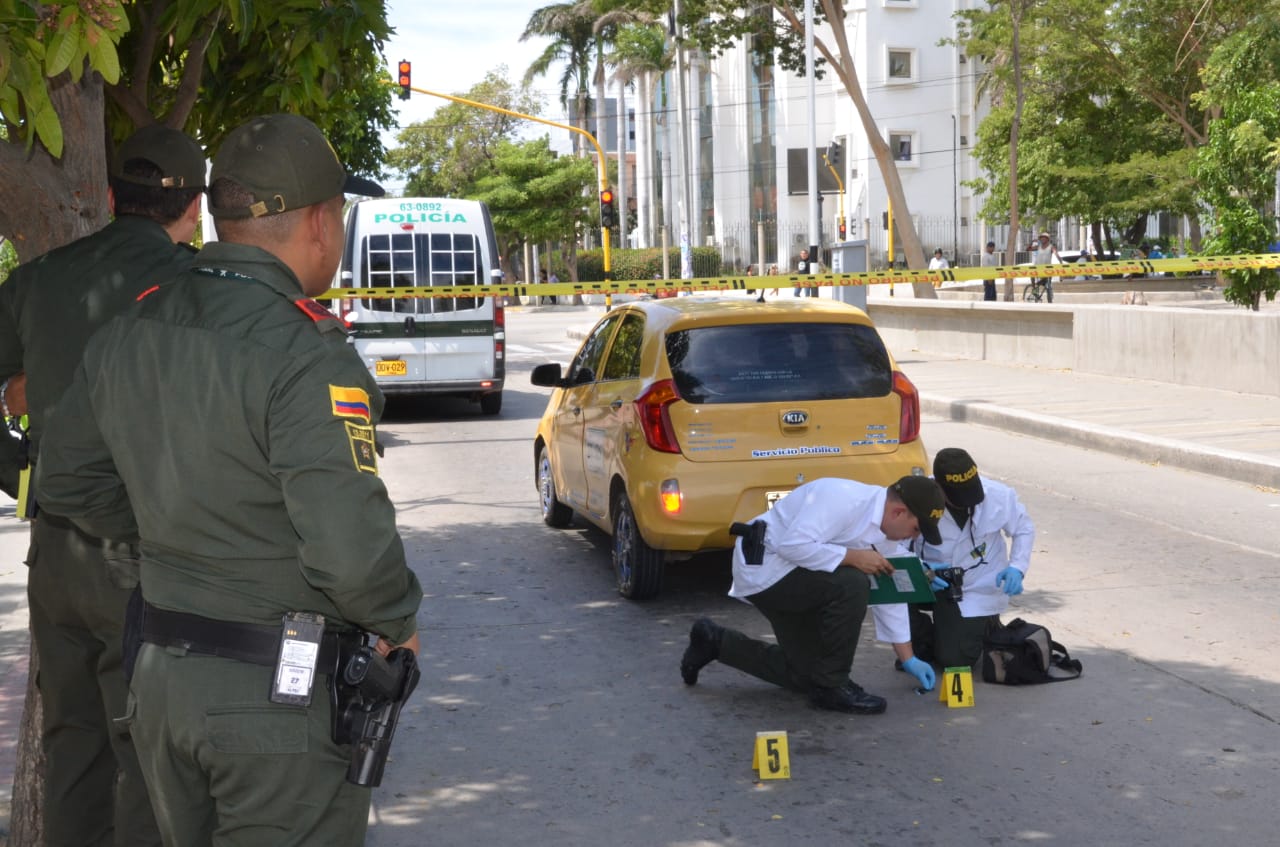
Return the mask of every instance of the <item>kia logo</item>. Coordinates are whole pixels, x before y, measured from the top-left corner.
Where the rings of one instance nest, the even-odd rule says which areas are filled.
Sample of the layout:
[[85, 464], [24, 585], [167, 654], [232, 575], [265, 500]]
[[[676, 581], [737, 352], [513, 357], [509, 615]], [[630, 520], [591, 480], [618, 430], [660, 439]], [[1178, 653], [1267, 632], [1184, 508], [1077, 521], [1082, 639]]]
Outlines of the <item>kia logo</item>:
[[805, 411], [793, 410], [782, 413], [782, 422], [787, 425], [792, 426], [797, 426], [805, 424], [808, 419], [808, 415]]

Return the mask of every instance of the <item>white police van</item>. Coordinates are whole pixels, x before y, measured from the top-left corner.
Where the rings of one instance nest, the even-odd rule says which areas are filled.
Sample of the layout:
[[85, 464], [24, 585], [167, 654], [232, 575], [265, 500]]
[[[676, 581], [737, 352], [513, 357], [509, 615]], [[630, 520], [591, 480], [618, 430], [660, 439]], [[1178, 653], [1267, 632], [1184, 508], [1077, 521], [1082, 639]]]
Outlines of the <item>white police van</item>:
[[[504, 375], [505, 317], [502, 305], [491, 297], [444, 297], [388, 299], [359, 298], [342, 300], [334, 304], [353, 331], [354, 346], [386, 395], [455, 395], [478, 402], [483, 413], [493, 415], [501, 410]], [[438, 198], [385, 198], [356, 201], [347, 212], [345, 249], [335, 285], [340, 288], [385, 288], [415, 286], [450, 286], [501, 283], [501, 275], [494, 233], [487, 208], [481, 202]]]

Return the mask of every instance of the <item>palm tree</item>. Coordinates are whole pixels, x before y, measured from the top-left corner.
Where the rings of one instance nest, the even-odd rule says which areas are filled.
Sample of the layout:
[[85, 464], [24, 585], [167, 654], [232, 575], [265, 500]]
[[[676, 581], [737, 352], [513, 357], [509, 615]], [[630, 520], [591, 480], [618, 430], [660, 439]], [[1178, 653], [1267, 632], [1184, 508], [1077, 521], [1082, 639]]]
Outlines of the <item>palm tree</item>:
[[[587, 127], [587, 117], [590, 106], [589, 89], [596, 43], [594, 24], [597, 16], [589, 0], [573, 3], [558, 3], [536, 9], [531, 15], [520, 40], [525, 41], [535, 36], [548, 38], [552, 41], [525, 72], [524, 83], [529, 83], [535, 78], [547, 74], [554, 64], [563, 63], [564, 69], [560, 78], [560, 103], [568, 112], [571, 96], [576, 104], [576, 125], [585, 132]], [[581, 155], [583, 151], [579, 137], [575, 134], [573, 140], [574, 149]]]

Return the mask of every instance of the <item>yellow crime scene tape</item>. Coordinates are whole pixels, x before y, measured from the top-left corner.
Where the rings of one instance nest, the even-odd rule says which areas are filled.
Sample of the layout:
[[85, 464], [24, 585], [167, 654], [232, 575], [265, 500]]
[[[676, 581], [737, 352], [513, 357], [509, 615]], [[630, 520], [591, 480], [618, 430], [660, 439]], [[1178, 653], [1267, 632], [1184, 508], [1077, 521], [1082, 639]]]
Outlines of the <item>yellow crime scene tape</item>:
[[1257, 254], [1140, 260], [1099, 261], [1083, 263], [952, 268], [943, 270], [915, 270], [897, 269], [877, 271], [806, 275], [740, 276], [686, 279], [622, 280], [603, 282], [377, 287], [354, 287], [332, 288], [315, 299], [322, 300], [386, 299], [501, 296], [516, 297], [604, 294], [649, 294], [661, 292], [736, 291], [740, 290], [828, 286], [857, 286], [879, 284], [902, 285], [929, 283], [936, 287], [945, 283], [990, 279], [1127, 275], [1148, 276], [1155, 273], [1201, 273], [1227, 270], [1280, 268], [1280, 253]]

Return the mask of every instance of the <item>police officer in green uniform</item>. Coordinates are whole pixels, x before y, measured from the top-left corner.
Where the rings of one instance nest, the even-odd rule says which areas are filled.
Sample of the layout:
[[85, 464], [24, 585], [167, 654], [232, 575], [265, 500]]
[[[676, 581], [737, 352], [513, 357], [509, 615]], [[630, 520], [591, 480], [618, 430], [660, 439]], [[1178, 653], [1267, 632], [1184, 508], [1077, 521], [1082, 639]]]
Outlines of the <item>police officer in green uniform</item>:
[[[44, 831], [47, 845], [160, 844], [158, 833], [127, 729], [115, 720], [125, 715], [127, 688], [121, 669], [121, 633], [127, 599], [136, 579], [136, 564], [127, 545], [107, 544], [51, 514], [41, 514], [32, 522], [28, 588], [31, 630], [40, 665], [37, 679], [43, 702], [43, 746], [45, 757]], [[36, 462], [56, 403], [70, 382], [86, 343], [99, 326], [132, 303], [143, 289], [172, 275], [194, 255], [184, 243], [193, 238], [205, 181], [205, 156], [197, 143], [182, 132], [155, 125], [140, 130], [122, 144], [110, 164], [109, 197], [116, 219], [103, 229], [18, 267], [0, 288], [0, 379], [5, 380], [6, 399], [25, 371], [31, 459]]]
[[[141, 538], [142, 642], [132, 680], [133, 730], [166, 845], [362, 845], [371, 792], [345, 780], [351, 749], [332, 739], [329, 685], [335, 650], [347, 650], [356, 630], [376, 634], [380, 653], [399, 645], [417, 653], [416, 615], [423, 593], [406, 560], [387, 490], [378, 475], [374, 428], [384, 405], [377, 386], [347, 340], [344, 325], [310, 298], [330, 286], [344, 244], [343, 193], [382, 194], [378, 185], [348, 175], [316, 125], [298, 116], [280, 114], [254, 118], [228, 135], [213, 162], [208, 202], [221, 240], [205, 247], [188, 270], [142, 297], [135, 309], [109, 323], [93, 340], [47, 434], [36, 480], [42, 506], [101, 536]], [[273, 702], [281, 683], [274, 671], [284, 615], [323, 615], [324, 631], [306, 705]]]

